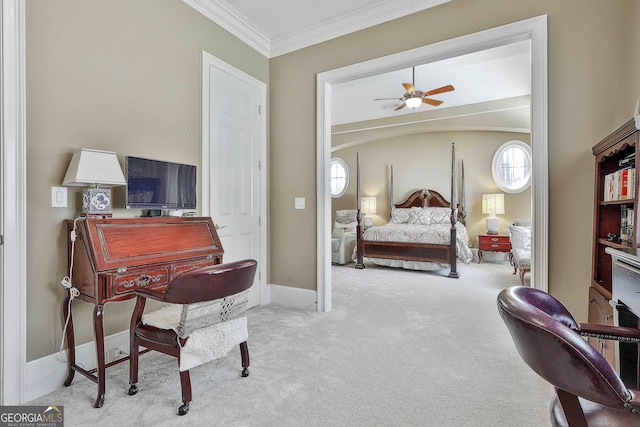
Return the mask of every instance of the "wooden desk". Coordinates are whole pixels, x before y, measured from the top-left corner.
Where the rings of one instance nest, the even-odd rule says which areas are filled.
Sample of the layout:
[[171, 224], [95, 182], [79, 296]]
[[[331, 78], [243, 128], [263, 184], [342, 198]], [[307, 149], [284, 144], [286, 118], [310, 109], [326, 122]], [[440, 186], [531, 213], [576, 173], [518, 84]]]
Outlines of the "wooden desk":
[[[72, 285], [81, 292], [78, 298], [95, 305], [93, 312], [93, 326], [97, 357], [97, 367], [92, 370], [86, 370], [75, 364], [75, 347], [73, 318], [68, 294], [63, 303], [63, 319], [69, 318], [66, 336], [68, 347], [68, 376], [63, 385], [70, 386], [76, 371], [98, 384], [98, 394], [94, 405], [97, 409], [103, 405], [105, 393], [105, 359], [103, 317], [103, 305], [109, 302], [129, 300], [135, 297], [134, 290], [140, 287], [161, 289], [181, 273], [222, 262], [223, 249], [211, 218], [189, 217], [157, 217], [152, 218], [133, 218], [113, 219], [83, 218], [75, 221], [76, 237], [74, 248], [70, 239], [68, 245], [68, 255], [69, 265], [72, 270]], [[66, 220], [66, 226], [69, 236], [74, 227], [74, 220]], [[109, 364], [109, 366], [128, 359], [124, 358]]]
[[[629, 250], [628, 252], [608, 247], [605, 251], [612, 257], [612, 304], [616, 309], [614, 314], [615, 325], [640, 328], [640, 250]], [[638, 345], [631, 343], [619, 343], [619, 359], [620, 375], [627, 386], [636, 389], [640, 383], [640, 371], [638, 361]]]

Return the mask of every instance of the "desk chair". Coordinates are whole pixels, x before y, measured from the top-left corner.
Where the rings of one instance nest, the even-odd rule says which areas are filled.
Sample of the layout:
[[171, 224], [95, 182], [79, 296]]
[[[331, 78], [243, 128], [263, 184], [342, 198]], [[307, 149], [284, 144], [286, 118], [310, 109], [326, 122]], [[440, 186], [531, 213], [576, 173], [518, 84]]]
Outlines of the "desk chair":
[[[203, 337], [219, 336], [222, 331], [229, 330], [228, 326], [233, 323], [240, 332], [231, 331], [236, 339], [225, 336], [223, 341], [228, 347], [239, 343], [244, 377], [249, 375], [249, 356], [246, 338], [246, 318], [241, 317], [247, 308], [249, 289], [253, 284], [257, 263], [253, 260], [245, 260], [237, 262], [222, 264], [190, 271], [177, 277], [163, 290], [141, 288], [136, 290], [137, 299], [131, 320], [130, 335], [130, 386], [128, 394], [133, 396], [137, 393], [139, 350], [140, 346], [176, 357], [180, 366], [180, 374], [183, 405], [178, 408], [178, 415], [185, 415], [189, 409], [189, 404], [192, 400], [189, 368], [196, 365], [192, 363], [184, 369], [185, 350], [190, 336], [194, 336], [194, 343], [203, 341]], [[143, 316], [145, 304], [148, 298], [172, 304]], [[213, 348], [204, 353], [212, 355], [208, 360], [223, 356], [228, 349], [220, 354], [219, 349]], [[224, 325], [226, 329], [216, 329], [211, 335], [207, 335], [208, 328]]]
[[640, 391], [628, 389], [607, 361], [580, 334], [629, 342], [640, 342], [640, 329], [586, 324], [578, 324], [564, 306], [552, 296], [537, 289], [526, 287], [513, 287], [501, 291], [497, 300], [498, 310], [510, 333], [520, 355], [529, 367], [555, 387], [556, 393], [551, 404], [551, 420], [553, 426], [608, 426], [640, 426]]

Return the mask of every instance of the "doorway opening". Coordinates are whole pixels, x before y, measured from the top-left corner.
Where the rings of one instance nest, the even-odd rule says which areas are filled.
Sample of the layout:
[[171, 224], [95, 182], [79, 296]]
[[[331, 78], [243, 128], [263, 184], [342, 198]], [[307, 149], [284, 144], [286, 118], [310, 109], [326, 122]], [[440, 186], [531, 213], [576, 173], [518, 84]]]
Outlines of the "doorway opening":
[[399, 69], [436, 61], [522, 41], [529, 40], [531, 47], [531, 141], [533, 170], [532, 189], [532, 224], [533, 228], [532, 257], [535, 261], [532, 267], [531, 285], [547, 292], [548, 262], [548, 156], [547, 115], [547, 20], [546, 15], [410, 50], [318, 74], [317, 79], [317, 225], [317, 291], [318, 311], [331, 311], [331, 243], [330, 239], [331, 203], [329, 187], [331, 148], [331, 89], [333, 85]]

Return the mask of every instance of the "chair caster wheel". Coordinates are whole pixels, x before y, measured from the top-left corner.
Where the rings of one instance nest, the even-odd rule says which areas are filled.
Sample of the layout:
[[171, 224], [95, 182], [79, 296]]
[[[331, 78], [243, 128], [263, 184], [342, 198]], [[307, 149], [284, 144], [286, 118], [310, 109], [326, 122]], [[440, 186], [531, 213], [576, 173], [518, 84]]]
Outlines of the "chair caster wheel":
[[128, 391], [128, 395], [133, 395], [137, 394], [138, 390], [136, 385], [131, 385]]
[[241, 376], [244, 377], [248, 377], [250, 372], [248, 368], [244, 368], [242, 371]]
[[189, 410], [189, 405], [190, 404], [186, 403], [184, 404], [178, 408], [178, 415], [182, 416], [187, 414]]

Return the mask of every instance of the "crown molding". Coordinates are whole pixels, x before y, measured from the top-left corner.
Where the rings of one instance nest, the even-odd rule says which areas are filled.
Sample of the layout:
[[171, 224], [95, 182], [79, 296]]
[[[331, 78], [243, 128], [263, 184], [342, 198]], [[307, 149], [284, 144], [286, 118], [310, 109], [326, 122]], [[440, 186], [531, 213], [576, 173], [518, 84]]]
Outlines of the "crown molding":
[[280, 36], [274, 37], [267, 34], [256, 25], [227, 3], [221, 0], [182, 0], [187, 4], [231, 33], [266, 57], [271, 58], [288, 53], [392, 20], [446, 3], [453, 0], [408, 0], [406, 5], [399, 7], [398, 2], [378, 2], [370, 6], [337, 16]]
[[271, 41], [262, 31], [251, 22], [237, 13], [234, 9], [215, 0], [182, 0], [187, 4], [205, 16], [231, 33], [245, 43], [263, 55], [269, 58], [270, 54]]

